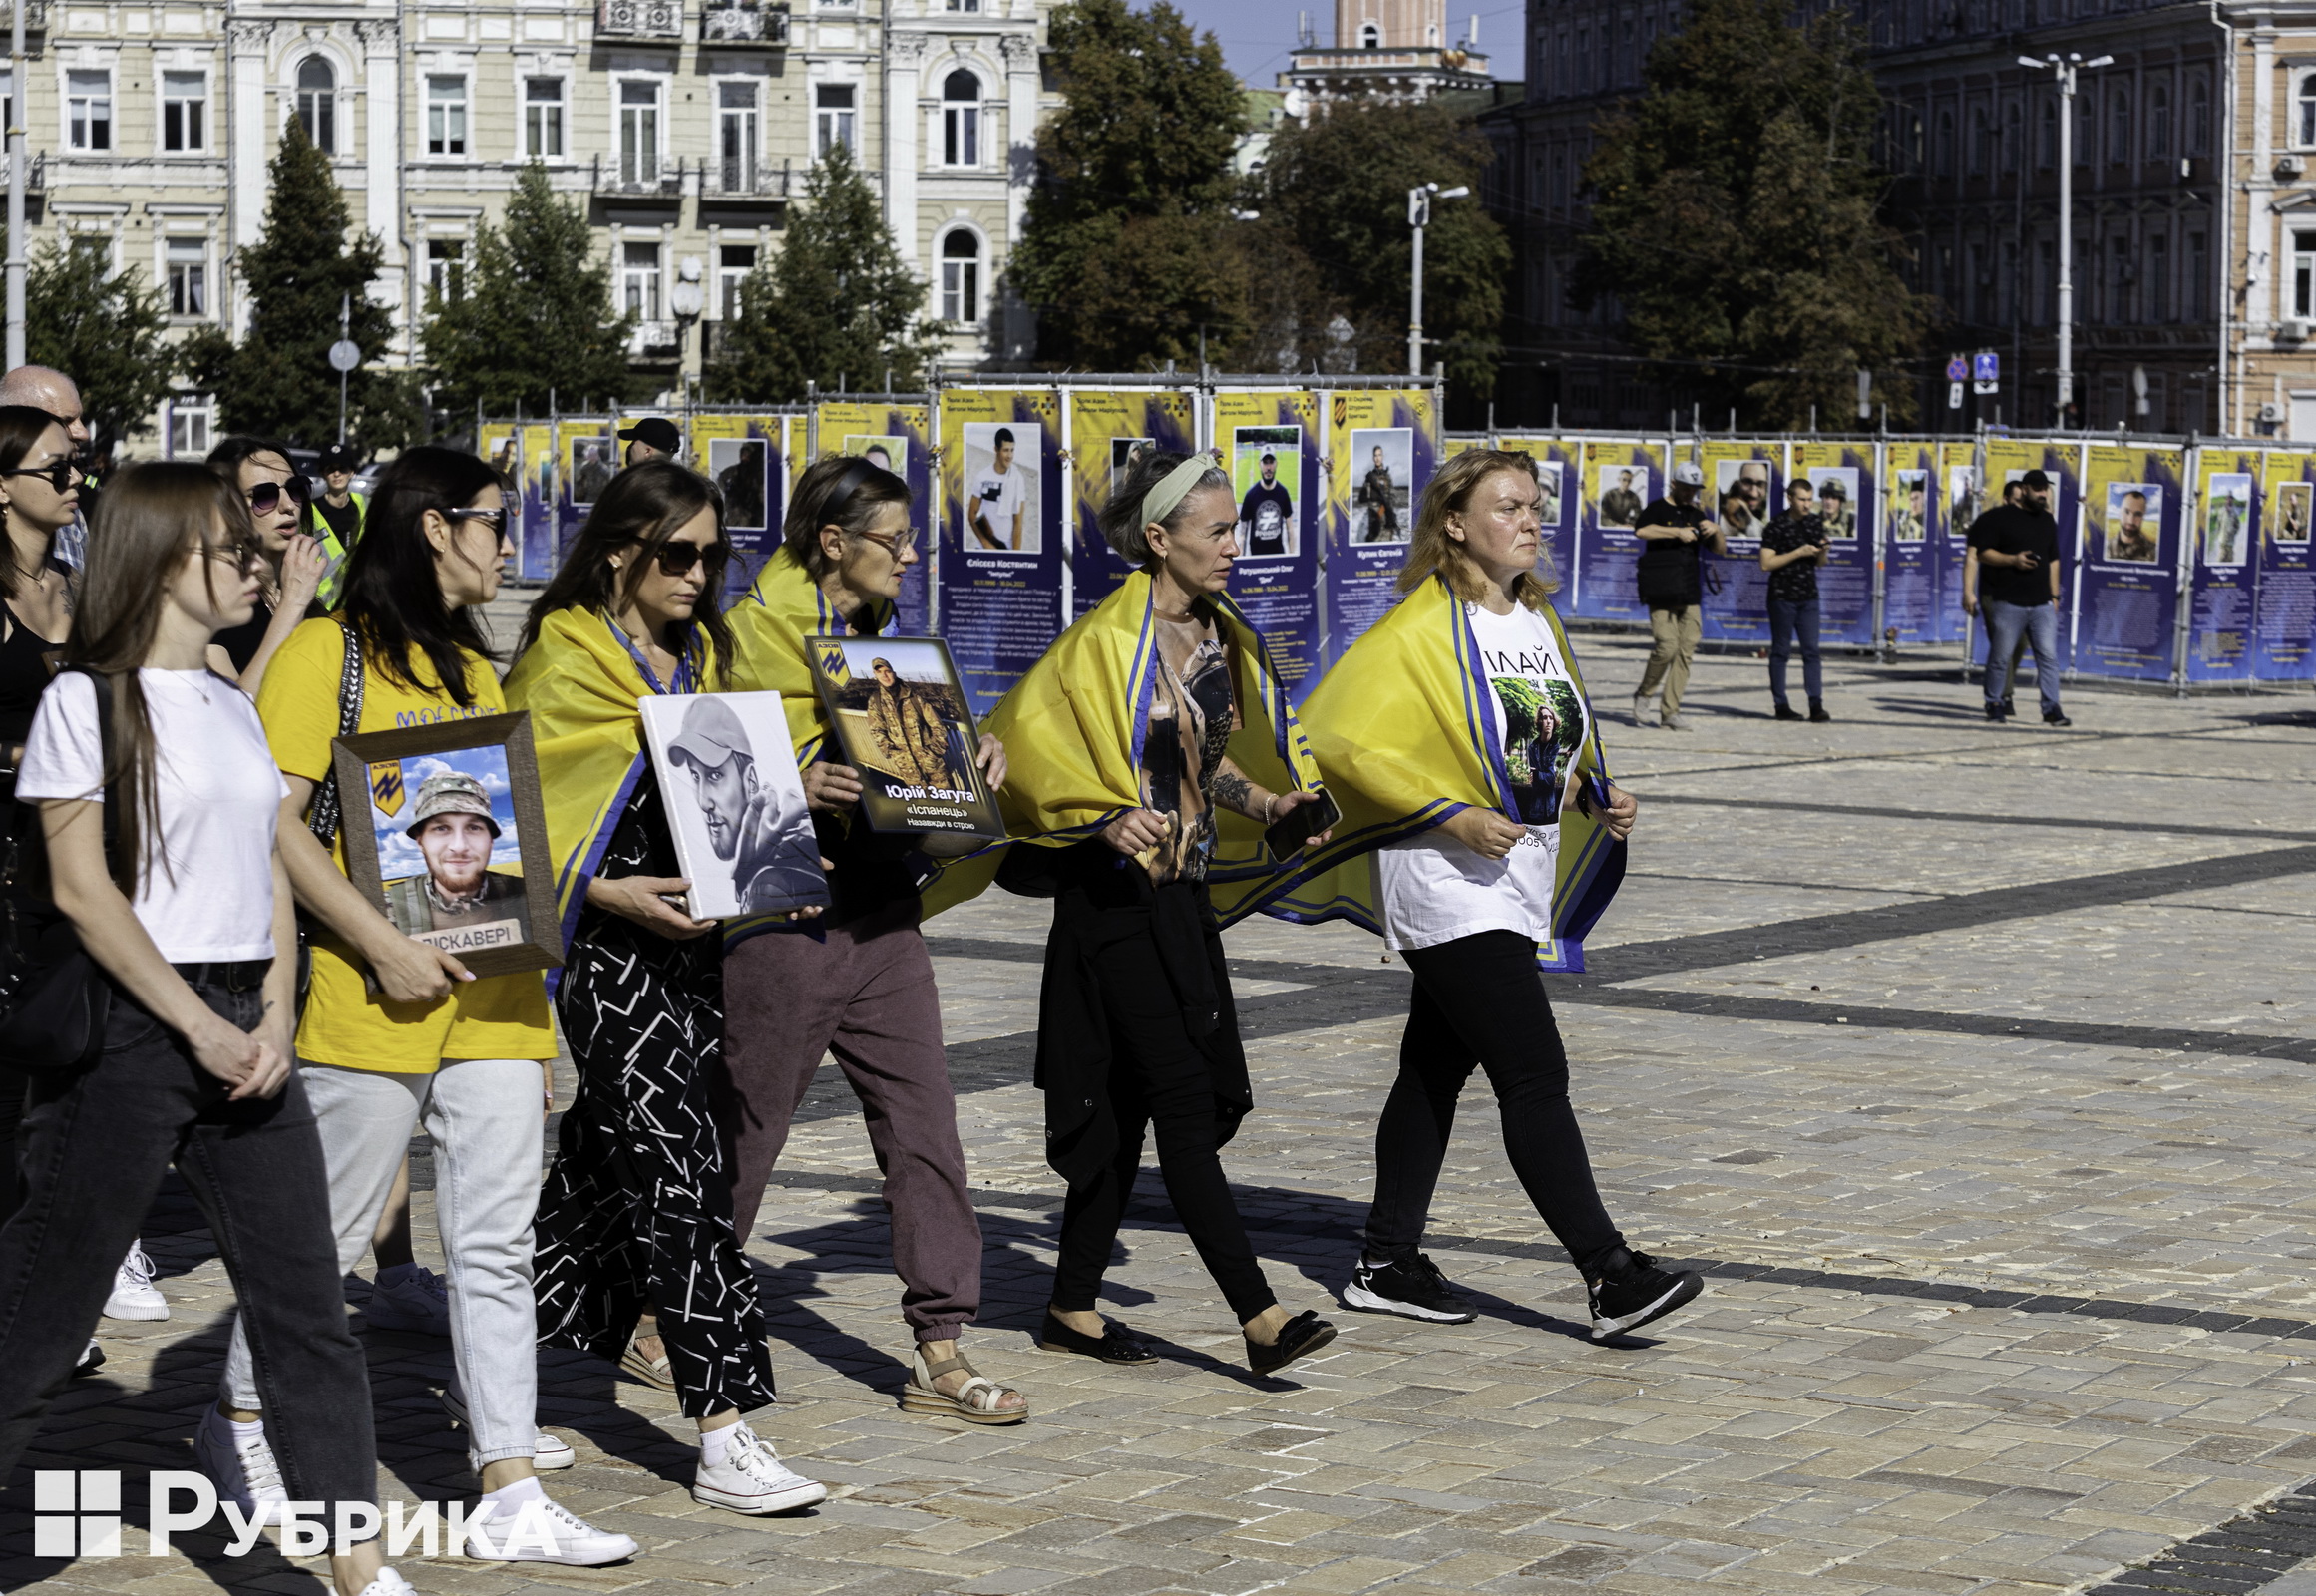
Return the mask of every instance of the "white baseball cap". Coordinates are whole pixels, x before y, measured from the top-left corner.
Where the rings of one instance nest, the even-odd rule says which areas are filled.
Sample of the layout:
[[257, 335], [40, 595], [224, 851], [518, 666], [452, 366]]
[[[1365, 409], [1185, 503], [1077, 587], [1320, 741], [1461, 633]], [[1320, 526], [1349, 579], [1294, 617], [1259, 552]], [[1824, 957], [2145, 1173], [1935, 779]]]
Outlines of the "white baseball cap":
[[1698, 465], [1688, 462], [1683, 462], [1675, 465], [1672, 470], [1672, 481], [1677, 484], [1701, 486], [1704, 480], [1701, 469]]

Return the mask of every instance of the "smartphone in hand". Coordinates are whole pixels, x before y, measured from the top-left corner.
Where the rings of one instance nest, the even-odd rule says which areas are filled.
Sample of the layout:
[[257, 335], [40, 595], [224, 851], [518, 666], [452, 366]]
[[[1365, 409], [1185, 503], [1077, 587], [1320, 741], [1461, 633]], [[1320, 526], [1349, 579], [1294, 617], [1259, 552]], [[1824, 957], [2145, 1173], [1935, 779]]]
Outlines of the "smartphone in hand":
[[1266, 829], [1265, 840], [1274, 858], [1285, 861], [1312, 838], [1333, 827], [1341, 818], [1340, 808], [1331, 796], [1321, 791], [1317, 802], [1298, 805]]

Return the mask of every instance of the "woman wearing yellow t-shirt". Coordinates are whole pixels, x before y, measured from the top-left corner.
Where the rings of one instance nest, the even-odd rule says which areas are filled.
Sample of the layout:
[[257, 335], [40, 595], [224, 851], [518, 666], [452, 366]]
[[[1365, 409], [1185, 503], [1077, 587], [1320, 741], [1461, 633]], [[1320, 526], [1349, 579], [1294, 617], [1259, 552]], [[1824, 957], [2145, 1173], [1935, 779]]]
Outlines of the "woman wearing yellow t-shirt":
[[[282, 850], [297, 900], [328, 929], [313, 941], [311, 987], [295, 1040], [300, 1072], [321, 1132], [341, 1271], [366, 1251], [413, 1132], [422, 1123], [434, 1142], [456, 1380], [444, 1404], [468, 1431], [469, 1453], [494, 1512], [470, 1555], [590, 1565], [634, 1555], [632, 1539], [590, 1527], [545, 1497], [533, 1470], [572, 1464], [572, 1447], [537, 1430], [533, 1241], [548, 1074], [557, 1049], [541, 975], [474, 978], [452, 956], [405, 936], [344, 877], [341, 839], [333, 859], [308, 826], [307, 813], [329, 773], [351, 636], [359, 643], [361, 732], [505, 712], [505, 700], [471, 608], [495, 596], [509, 548], [500, 479], [483, 461], [445, 449], [408, 450], [381, 478], [347, 576], [343, 610], [302, 623], [280, 647], [259, 689], [257, 709], [290, 790], [281, 821]], [[219, 1479], [220, 1494], [258, 1501], [280, 1496], [245, 1340], [236, 1325], [219, 1406], [235, 1424], [239, 1479]], [[547, 1534], [510, 1535], [527, 1503]], [[351, 794], [346, 809], [365, 816], [365, 794]]]

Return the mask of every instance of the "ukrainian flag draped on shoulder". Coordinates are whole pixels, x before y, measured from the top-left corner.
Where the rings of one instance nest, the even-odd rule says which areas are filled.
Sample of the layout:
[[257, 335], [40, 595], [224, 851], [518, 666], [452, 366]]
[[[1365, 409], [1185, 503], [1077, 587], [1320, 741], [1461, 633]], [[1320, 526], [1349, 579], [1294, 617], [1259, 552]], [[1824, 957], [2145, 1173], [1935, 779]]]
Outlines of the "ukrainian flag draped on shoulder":
[[709, 671], [709, 643], [697, 630], [672, 682], [660, 684], [628, 641], [602, 613], [574, 606], [555, 611], [543, 620], [537, 641], [523, 655], [504, 684], [509, 708], [529, 711], [558, 891], [559, 914], [567, 944], [575, 933], [587, 886], [646, 765], [638, 700], [651, 694], [696, 692]]
[[[1291, 877], [1278, 878], [1257, 907], [1278, 918], [1306, 924], [1344, 918], [1379, 935], [1382, 929], [1373, 850], [1434, 828], [1465, 808], [1490, 808], [1517, 822], [1503, 756], [1499, 704], [1485, 673], [1463, 601], [1436, 575], [1406, 597], [1351, 647], [1307, 700], [1302, 713], [1308, 738], [1344, 816], [1327, 847], [1305, 856]], [[1589, 817], [1564, 807], [1552, 914], [1553, 940], [1539, 947], [1539, 965], [1549, 970], [1582, 971], [1584, 938], [1608, 906], [1624, 873], [1625, 847]], [[1591, 730], [1576, 760], [1596, 798], [1604, 798], [1608, 769], [1588, 699]], [[1548, 604], [1543, 611], [1581, 696], [1584, 684], [1560, 619]]]
[[[731, 691], [780, 691], [799, 767], [813, 763], [831, 731], [807, 652], [815, 638], [846, 635], [851, 625], [809, 574], [802, 560], [784, 543], [766, 563], [748, 592], [725, 614], [735, 639]], [[880, 602], [872, 616], [875, 633], [884, 633], [894, 622], [893, 606]]]
[[[997, 798], [1012, 839], [1007, 846], [1066, 847], [1086, 839], [1141, 803], [1139, 774], [1159, 665], [1148, 573], [1135, 572], [1096, 608], [1071, 625], [990, 713], [984, 724], [1005, 746], [1009, 775]], [[1319, 769], [1257, 630], [1225, 596], [1213, 596], [1218, 632], [1230, 652], [1234, 693], [1243, 723], [1226, 750], [1247, 777], [1273, 792], [1319, 788]], [[1218, 922], [1226, 927], [1249, 912], [1278, 872], [1255, 821], [1221, 810], [1208, 883]], [[1003, 846], [948, 863], [926, 890], [928, 914], [973, 896], [994, 876]]]

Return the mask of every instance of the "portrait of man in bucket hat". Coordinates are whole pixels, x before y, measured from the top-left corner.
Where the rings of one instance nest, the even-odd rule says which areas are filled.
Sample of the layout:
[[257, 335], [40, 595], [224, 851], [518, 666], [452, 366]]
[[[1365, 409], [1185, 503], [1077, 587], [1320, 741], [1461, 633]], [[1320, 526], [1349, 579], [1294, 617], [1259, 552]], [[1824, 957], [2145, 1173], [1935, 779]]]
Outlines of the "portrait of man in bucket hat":
[[501, 830], [482, 780], [474, 775], [447, 770], [424, 777], [417, 789], [405, 833], [416, 843], [425, 862], [425, 873], [393, 881], [386, 890], [388, 912], [397, 927], [412, 935], [463, 930], [507, 923], [507, 934], [490, 942], [519, 943], [529, 940], [524, 883], [519, 876], [489, 870]]

